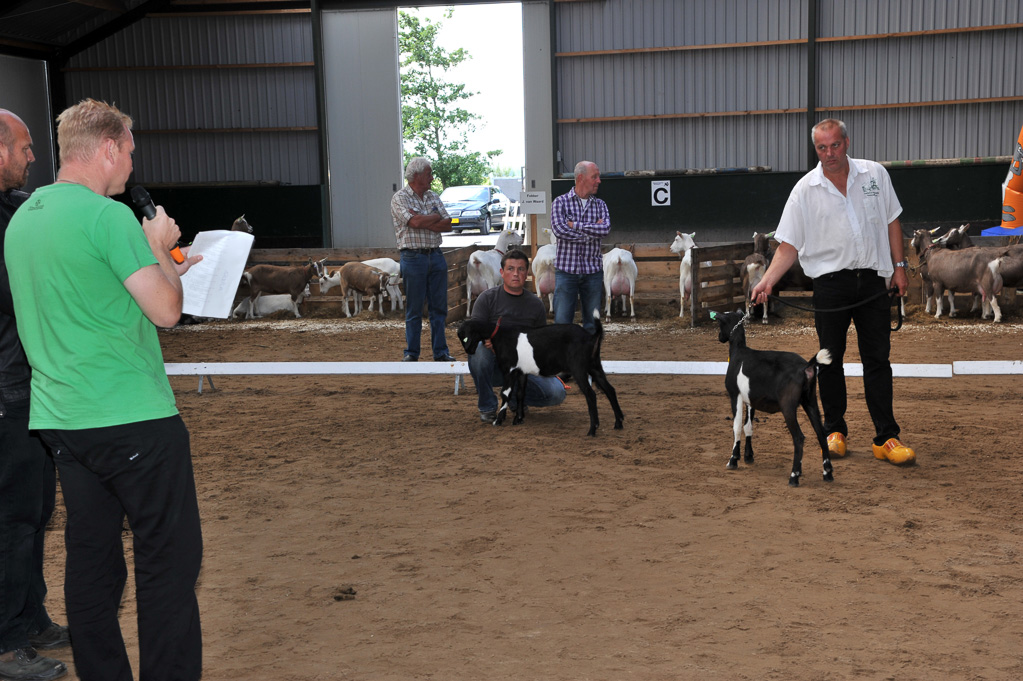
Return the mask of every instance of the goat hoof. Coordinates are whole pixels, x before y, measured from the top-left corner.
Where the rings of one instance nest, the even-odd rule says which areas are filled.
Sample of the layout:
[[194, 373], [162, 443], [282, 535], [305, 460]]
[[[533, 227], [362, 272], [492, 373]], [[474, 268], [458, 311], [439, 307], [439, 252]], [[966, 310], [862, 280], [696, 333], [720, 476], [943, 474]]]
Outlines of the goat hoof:
[[518, 425], [522, 424], [524, 420], [522, 418], [516, 417], [512, 420], [512, 425]]
[[730, 470], [736, 470], [737, 468], [737, 459], [730, 459], [725, 467]]
[[826, 471], [823, 475], [823, 480], [826, 482], [832, 482], [834, 481], [834, 477], [832, 472], [830, 471]]
[[798, 487], [799, 485], [799, 477], [797, 476], [791, 476], [788, 483], [790, 487]]
[[616, 430], [622, 430], [623, 428], [623, 424], [621, 420], [617, 420], [615, 423], [614, 428]]
[[744, 456], [744, 462], [748, 464], [752, 464], [754, 461], [754, 456], [751, 454], [749, 454]]

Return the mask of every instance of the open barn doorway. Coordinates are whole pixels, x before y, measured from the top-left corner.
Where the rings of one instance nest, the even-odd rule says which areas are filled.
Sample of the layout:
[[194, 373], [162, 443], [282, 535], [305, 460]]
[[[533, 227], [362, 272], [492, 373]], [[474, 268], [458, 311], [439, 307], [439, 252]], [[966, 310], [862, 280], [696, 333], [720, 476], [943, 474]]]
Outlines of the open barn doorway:
[[[420, 8], [382, 3], [363, 9], [326, 8], [322, 15], [325, 121], [327, 143], [330, 245], [337, 248], [394, 246], [389, 210], [390, 195], [403, 185], [404, 162], [407, 157], [402, 132], [399, 38], [399, 12], [438, 13], [445, 9], [435, 4]], [[449, 3], [454, 9], [450, 23], [454, 38], [445, 31], [439, 38], [446, 50], [466, 49], [473, 58], [466, 61], [471, 72], [450, 74], [450, 79], [465, 78], [466, 90], [481, 93], [472, 98], [470, 111], [480, 116], [465, 146], [469, 151], [501, 151], [493, 160], [495, 173], [488, 172], [484, 183], [494, 184], [493, 175], [521, 178], [526, 165], [524, 72], [523, 21], [524, 5], [535, 15], [540, 5], [528, 2]], [[550, 44], [547, 26], [540, 26], [536, 40]], [[465, 233], [480, 238], [478, 231]]]
[[444, 247], [495, 243], [500, 230], [510, 225], [521, 227], [521, 221], [516, 219], [525, 163], [522, 32], [522, 8], [519, 2], [402, 7], [398, 8], [404, 162], [416, 154], [439, 160], [434, 167], [434, 190], [440, 192], [453, 217], [452, 230], [444, 235]]

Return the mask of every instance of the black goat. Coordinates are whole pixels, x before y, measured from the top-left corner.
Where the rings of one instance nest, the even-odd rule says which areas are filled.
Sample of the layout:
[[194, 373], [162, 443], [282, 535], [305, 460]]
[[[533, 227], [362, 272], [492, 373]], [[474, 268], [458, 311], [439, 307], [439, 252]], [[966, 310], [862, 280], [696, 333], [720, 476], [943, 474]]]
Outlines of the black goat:
[[594, 310], [596, 332], [592, 335], [580, 326], [573, 324], [555, 324], [524, 330], [501, 328], [499, 319], [496, 324], [469, 319], [463, 322], [458, 329], [459, 340], [468, 354], [474, 354], [479, 343], [489, 339], [503, 375], [502, 401], [493, 424], [500, 425], [505, 417], [510, 396], [514, 390], [516, 409], [513, 425], [522, 424], [525, 407], [525, 391], [527, 375], [553, 376], [566, 372], [571, 373], [587, 401], [590, 419], [589, 436], [594, 436], [599, 423], [595, 392], [588, 382], [589, 377], [607, 396], [615, 415], [615, 429], [622, 429], [624, 416], [620, 408], [615, 391], [608, 380], [601, 364], [600, 355], [603, 333], [599, 310]]
[[804, 436], [796, 420], [797, 407], [801, 406], [806, 414], [820, 444], [823, 460], [823, 480], [833, 482], [833, 471], [816, 395], [816, 380], [819, 364], [831, 364], [831, 353], [823, 348], [808, 362], [797, 354], [789, 352], [756, 350], [747, 347], [744, 326], [745, 316], [742, 311], [725, 313], [711, 313], [711, 318], [719, 322], [719, 341], [729, 344], [729, 362], [725, 383], [730, 399], [733, 421], [734, 444], [727, 468], [736, 470], [739, 457], [740, 431], [745, 430], [744, 462], [752, 463], [754, 456], [752, 445], [752, 422], [756, 410], [772, 413], [781, 412], [792, 436], [794, 447], [793, 465], [789, 480], [789, 486], [799, 486]]

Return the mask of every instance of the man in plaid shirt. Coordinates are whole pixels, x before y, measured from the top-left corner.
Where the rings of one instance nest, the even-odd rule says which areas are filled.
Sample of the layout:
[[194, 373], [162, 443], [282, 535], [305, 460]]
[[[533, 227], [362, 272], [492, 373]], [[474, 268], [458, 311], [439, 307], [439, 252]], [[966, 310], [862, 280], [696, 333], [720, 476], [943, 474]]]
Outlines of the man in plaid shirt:
[[406, 347], [402, 361], [418, 361], [422, 326], [422, 310], [425, 301], [429, 306], [432, 353], [435, 361], [456, 361], [449, 353], [445, 335], [445, 327], [447, 312], [448, 267], [440, 248], [443, 233], [449, 229], [451, 221], [438, 194], [430, 190], [433, 177], [430, 161], [422, 156], [410, 160], [404, 174], [408, 184], [393, 195], [391, 202], [392, 220], [400, 253], [400, 272], [404, 283], [406, 299]]
[[552, 230], [556, 237], [554, 311], [555, 323], [573, 323], [576, 298], [581, 298], [582, 326], [592, 334], [596, 331], [592, 312], [600, 307], [603, 282], [601, 242], [610, 231], [610, 219], [606, 204], [595, 196], [601, 180], [598, 165], [589, 161], [581, 161], [574, 167], [575, 186], [567, 193], [556, 198], [553, 202], [551, 212]]

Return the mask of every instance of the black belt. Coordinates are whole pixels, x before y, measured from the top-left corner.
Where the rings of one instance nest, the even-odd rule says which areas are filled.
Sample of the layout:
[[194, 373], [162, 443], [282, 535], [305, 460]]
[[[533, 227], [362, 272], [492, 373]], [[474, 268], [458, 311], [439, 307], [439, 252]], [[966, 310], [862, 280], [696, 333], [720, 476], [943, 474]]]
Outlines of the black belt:
[[436, 248], [403, 248], [399, 250], [402, 252], [411, 252], [423, 254], [429, 254], [440, 249]]
[[824, 274], [817, 278], [824, 280], [833, 279], [837, 277], [850, 277], [854, 276], [858, 278], [865, 276], [879, 276], [877, 270], [870, 268], [858, 268], [854, 269], [850, 268]]

